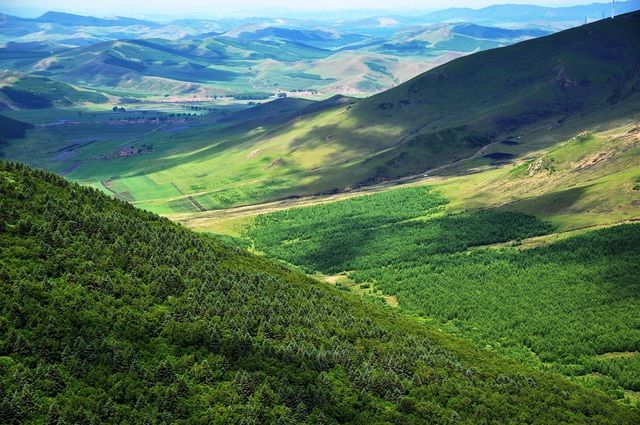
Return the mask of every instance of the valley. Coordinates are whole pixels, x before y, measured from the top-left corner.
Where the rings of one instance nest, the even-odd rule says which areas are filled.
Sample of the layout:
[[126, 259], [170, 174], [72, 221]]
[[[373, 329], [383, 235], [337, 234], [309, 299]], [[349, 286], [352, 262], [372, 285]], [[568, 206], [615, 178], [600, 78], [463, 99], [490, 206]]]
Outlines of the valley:
[[[242, 240], [240, 244], [312, 274], [335, 275], [330, 281], [348, 291], [389, 300], [406, 313], [424, 317], [446, 330], [475, 339], [480, 345], [545, 369], [555, 370], [605, 390], [619, 398], [632, 397], [638, 386], [633, 380], [638, 370], [631, 360], [606, 360], [600, 355], [621, 351], [638, 352], [634, 307], [638, 301], [635, 285], [628, 286], [627, 276], [636, 275], [637, 253], [631, 239], [640, 219], [640, 169], [637, 161], [640, 145], [639, 121], [597, 134], [581, 133], [532, 159], [457, 176], [424, 177], [412, 183], [382, 185], [346, 194], [321, 196], [253, 207], [172, 216], [192, 229], [224, 233]], [[626, 316], [624, 340], [615, 341], [614, 333], [594, 325], [598, 322], [613, 324], [610, 318]], [[596, 345], [580, 347], [580, 342], [568, 340], [574, 335], [582, 341], [587, 329], [598, 329], [587, 339]], [[576, 350], [551, 353], [538, 344], [543, 341], [551, 347]], [[605, 247], [625, 247], [607, 257], [602, 253]], [[597, 346], [598, 335], [607, 335], [610, 346]], [[562, 317], [571, 298], [571, 316]], [[532, 337], [546, 329], [538, 343]], [[615, 286], [615, 275], [620, 276], [621, 287]], [[425, 205], [411, 204], [424, 198]], [[605, 266], [617, 271], [613, 274], [606, 271]], [[537, 321], [540, 330], [530, 328]]]
[[429, 423], [632, 424], [640, 422], [640, 97], [640, 2], [619, 3], [619, 15], [605, 20], [610, 4], [558, 7], [508, 5], [338, 19], [328, 17], [177, 19], [167, 21], [48, 12], [32, 19], [0, 14], [0, 294], [0, 423], [298, 424], [425, 424]]
[[[343, 192], [370, 185], [431, 172], [461, 172], [532, 155], [584, 131], [606, 131], [636, 121], [639, 102], [637, 69], [638, 53], [633, 42], [637, 36], [637, 15], [625, 15], [616, 20], [618, 31], [610, 31], [611, 23], [607, 20], [500, 49], [491, 50], [450, 62], [390, 90], [365, 99], [335, 96], [322, 101], [283, 98], [241, 111], [242, 105], [228, 101], [177, 104], [125, 105], [131, 113], [112, 113], [110, 104], [90, 108], [81, 121], [74, 116], [84, 112], [71, 108], [58, 108], [56, 113], [47, 113], [49, 124], [63, 117], [70, 122], [60, 126], [41, 126], [14, 146], [1, 149], [10, 157], [55, 171], [68, 170], [67, 178], [116, 193], [140, 207], [162, 214], [186, 213], [262, 203], [293, 197]], [[29, 154], [46, 138], [50, 153], [76, 142], [77, 136], [92, 133], [95, 121], [82, 122], [94, 115], [105, 124], [105, 140], [76, 150], [84, 160], [77, 166], [79, 159], [47, 154], [48, 158], [37, 158]], [[113, 153], [129, 139], [155, 148], [143, 155], [113, 157]], [[162, 122], [167, 119], [187, 121], [152, 132], [137, 123], [151, 113]], [[470, 71], [485, 80], [471, 88], [461, 89]], [[32, 111], [6, 111], [8, 117], [29, 119]], [[515, 64], [503, 73], [494, 73], [494, 62]], [[127, 117], [133, 125], [109, 125]], [[123, 140], [118, 131], [131, 131], [133, 136]], [[615, 46], [614, 50], [599, 50], [596, 46]], [[174, 115], [162, 111], [162, 107], [172, 109]], [[616, 67], [608, 65], [614, 54]], [[135, 139], [137, 131], [146, 136]], [[96, 149], [105, 150], [100, 158]], [[103, 110], [97, 115], [90, 110]], [[109, 180], [108, 189], [102, 183]]]

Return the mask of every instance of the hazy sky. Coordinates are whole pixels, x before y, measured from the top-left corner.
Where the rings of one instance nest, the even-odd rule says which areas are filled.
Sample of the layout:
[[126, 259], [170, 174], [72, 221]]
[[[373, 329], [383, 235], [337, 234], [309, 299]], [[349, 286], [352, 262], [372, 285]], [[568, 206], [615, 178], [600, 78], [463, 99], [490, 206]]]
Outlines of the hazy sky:
[[498, 3], [510, 3], [533, 4], [549, 6], [565, 6], [595, 2], [607, 2], [602, 0], [528, 0], [429, 0], [324, 0], [312, 1], [290, 0], [133, 0], [0, 0], [0, 11], [28, 16], [36, 16], [48, 10], [53, 10], [100, 16], [156, 16], [160, 15], [179, 16], [208, 17], [226, 15], [240, 15], [273, 14], [288, 11], [298, 14], [306, 10], [313, 11], [332, 11], [365, 9], [370, 10], [386, 10], [399, 12], [403, 10], [432, 10], [453, 7], [468, 7], [477, 8]]

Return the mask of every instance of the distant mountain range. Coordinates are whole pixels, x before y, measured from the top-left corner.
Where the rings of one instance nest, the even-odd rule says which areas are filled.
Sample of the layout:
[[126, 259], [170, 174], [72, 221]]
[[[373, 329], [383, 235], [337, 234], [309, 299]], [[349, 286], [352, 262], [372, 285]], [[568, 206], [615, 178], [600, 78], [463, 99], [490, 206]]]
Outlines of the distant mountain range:
[[[440, 22], [449, 21], [498, 22], [534, 22], [538, 21], [555, 22], [566, 22], [586, 19], [590, 21], [596, 20], [611, 16], [612, 10], [612, 3], [594, 3], [594, 4], [565, 7], [549, 7], [530, 5], [519, 5], [513, 4], [493, 5], [481, 9], [461, 8], [452, 8], [434, 12], [421, 16], [426, 21]], [[623, 14], [640, 9], [640, 1], [632, 0], [624, 2], [616, 2], [615, 9], [615, 14]]]
[[[6, 16], [0, 23], [0, 68], [13, 71], [0, 75], [0, 86], [14, 84], [16, 71], [25, 76], [48, 77], [93, 90], [115, 90], [130, 98], [145, 96], [195, 96], [201, 98], [216, 96], [239, 96], [243, 98], [264, 99], [280, 92], [330, 95], [337, 94], [362, 96], [376, 93], [395, 86], [420, 73], [463, 55], [549, 34], [561, 29], [597, 19], [611, 12], [609, 3], [561, 8], [522, 5], [499, 5], [476, 10], [455, 8], [414, 16], [382, 16], [353, 20], [327, 20], [255, 18], [204, 20], [176, 20], [163, 23], [123, 17], [101, 18], [51, 11], [33, 19]], [[617, 3], [616, 9], [621, 12], [640, 8], [640, 0]], [[16, 107], [9, 99], [0, 97], [0, 104]]]
[[82, 16], [68, 13], [49, 11], [34, 20], [40, 22], [53, 23], [68, 26], [92, 26], [101, 27], [124, 26], [128, 26], [137, 25], [151, 27], [157, 27], [162, 25], [151, 21], [122, 17], [116, 17], [111, 19], [99, 18], [88, 16]]

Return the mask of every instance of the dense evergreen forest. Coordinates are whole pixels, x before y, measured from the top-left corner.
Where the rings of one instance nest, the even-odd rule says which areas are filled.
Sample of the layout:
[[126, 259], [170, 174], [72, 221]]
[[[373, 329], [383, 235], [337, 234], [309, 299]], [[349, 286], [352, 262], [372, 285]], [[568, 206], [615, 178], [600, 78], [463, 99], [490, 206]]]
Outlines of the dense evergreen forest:
[[[452, 423], [556, 423], [631, 424], [639, 421], [639, 413], [617, 404], [600, 393], [573, 384], [558, 375], [537, 371], [484, 351], [475, 350], [466, 343], [380, 305], [363, 300], [264, 259], [230, 247], [213, 236], [193, 233], [167, 220], [44, 172], [0, 161], [0, 422], [61, 424], [148, 423], [334, 424], [339, 423], [397, 424]], [[528, 223], [535, 234], [545, 225]]]
[[[498, 209], [453, 214], [445, 209], [447, 199], [429, 186], [390, 191], [338, 202], [288, 210], [258, 217], [246, 233], [258, 250], [301, 267], [308, 272], [337, 273], [347, 271], [351, 278], [396, 297], [402, 311], [425, 317], [452, 331], [473, 339], [481, 346], [507, 353], [521, 361], [552, 368], [567, 375], [579, 376], [621, 398], [625, 396], [621, 389], [640, 391], [640, 318], [638, 311], [640, 287], [635, 276], [640, 276], [640, 225], [626, 225], [587, 233], [552, 244], [529, 249], [518, 249], [518, 239], [552, 232], [552, 226], [532, 216]], [[513, 246], [481, 247], [510, 241]]]

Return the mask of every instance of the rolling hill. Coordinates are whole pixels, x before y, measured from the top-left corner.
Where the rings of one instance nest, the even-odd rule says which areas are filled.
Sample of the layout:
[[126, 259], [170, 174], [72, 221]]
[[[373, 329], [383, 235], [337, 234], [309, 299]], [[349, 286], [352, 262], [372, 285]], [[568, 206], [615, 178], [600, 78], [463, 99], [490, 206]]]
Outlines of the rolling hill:
[[[136, 203], [138, 190], [150, 194], [155, 192], [154, 185], [177, 185], [183, 193], [163, 199], [162, 195], [140, 198], [138, 205], [161, 213], [182, 212], [196, 209], [186, 199], [192, 195], [205, 210], [321, 192], [339, 192], [349, 188], [430, 172], [443, 172], [462, 161], [461, 167], [469, 162], [468, 169], [482, 165], [487, 166], [527, 155], [572, 137], [585, 130], [604, 130], [620, 124], [620, 120], [633, 120], [640, 109], [638, 70], [639, 54], [634, 42], [640, 35], [640, 14], [636, 13], [595, 23], [499, 49], [482, 52], [455, 60], [429, 71], [393, 89], [368, 98], [299, 117], [279, 125], [260, 125], [253, 129], [203, 121], [201, 127], [182, 134], [180, 140], [190, 140], [189, 144], [172, 145], [166, 162], [162, 150], [119, 164], [117, 175], [103, 163], [88, 162], [69, 177], [92, 184], [112, 178], [116, 192], [128, 192]], [[154, 184], [139, 177], [142, 171]]]
[[19, 165], [0, 162], [0, 269], [2, 290], [0, 340], [0, 413], [3, 423], [36, 423], [47, 421], [119, 423], [126, 422], [236, 422], [249, 419], [257, 423], [418, 423], [447, 421], [500, 423], [504, 422], [626, 424], [637, 422], [639, 414], [610, 400], [598, 392], [582, 388], [557, 375], [533, 370], [470, 346], [412, 318], [401, 316], [376, 302], [367, 302], [293, 271], [224, 244], [218, 237], [196, 234], [161, 218], [49, 174]]
[[524, 137], [537, 133], [552, 134], [594, 116], [617, 110], [622, 114], [637, 111], [640, 95], [637, 67], [640, 55], [633, 42], [640, 34], [640, 14], [636, 13], [606, 20], [512, 46], [480, 53], [453, 61], [413, 79], [394, 89], [366, 99], [350, 111], [352, 121], [371, 120], [398, 129], [391, 135], [397, 135], [396, 145], [369, 162], [377, 164], [378, 177], [387, 178], [421, 172], [467, 155], [484, 146], [505, 138]]
[[[611, 16], [611, 3], [599, 4], [593, 4], [564, 7], [548, 7], [533, 5], [510, 4], [494, 5], [479, 9], [463, 8], [452, 8], [434, 12], [424, 15], [423, 19], [434, 22], [450, 21], [493, 22], [510, 22], [514, 23], [523, 22], [557, 23], [568, 22], [584, 22], [585, 17], [589, 22]], [[640, 7], [640, 2], [636, 0], [621, 2], [616, 2], [616, 14], [622, 14], [637, 11]]]
[[55, 106], [67, 106], [86, 102], [93, 103], [104, 103], [108, 101], [107, 97], [94, 91], [83, 90], [79, 90], [68, 84], [47, 78], [27, 76], [23, 75], [21, 78], [17, 78], [8, 85], [3, 86], [0, 90], [1, 100], [5, 107], [24, 108], [30, 109], [49, 108]]
[[400, 31], [392, 36], [376, 50], [383, 52], [394, 52], [398, 54], [413, 54], [425, 56], [435, 56], [450, 52], [466, 53], [505, 46], [514, 42], [530, 38], [548, 35], [551, 31], [537, 28], [529, 29], [512, 29], [482, 26], [477, 24], [439, 23]]
[[[217, 112], [184, 126], [155, 129], [134, 125], [115, 127], [104, 121], [40, 127], [29, 133], [27, 139], [3, 149], [7, 157], [64, 173], [68, 178], [88, 184], [161, 214], [187, 213], [328, 192], [347, 192], [353, 188], [430, 173], [466, 172], [480, 166], [491, 166], [526, 157], [585, 131], [602, 131], [636, 119], [640, 106], [638, 71], [639, 53], [634, 41], [640, 37], [639, 13], [631, 13], [498, 49], [488, 50], [447, 62], [387, 91], [365, 99], [332, 105], [290, 100], [260, 105], [254, 109], [228, 116]], [[214, 72], [219, 65], [200, 67], [212, 59], [196, 56], [202, 45], [192, 41], [177, 45], [152, 41], [114, 42], [77, 50], [74, 55], [60, 54], [62, 68], [51, 70], [76, 81], [87, 73], [95, 79], [112, 78], [167, 94], [177, 92], [201, 95], [201, 84], [142, 75], [146, 72], [167, 76], [166, 70], [181, 70], [186, 80], [201, 72]], [[389, 69], [407, 69], [406, 62], [389, 60], [370, 53], [357, 56], [345, 51], [314, 61], [313, 74], [298, 71], [295, 64], [286, 67], [292, 86], [302, 80], [326, 83], [319, 75], [333, 72], [348, 76], [353, 85], [367, 85], [377, 90], [379, 80], [367, 78], [368, 70], [396, 81]], [[217, 81], [214, 89], [220, 92], [247, 81], [237, 68], [226, 68], [232, 81]], [[131, 140], [131, 144], [154, 145], [145, 154], [122, 157], [117, 154]], [[67, 120], [78, 112], [62, 110], [49, 113]], [[102, 135], [89, 145], [76, 142], [98, 132]], [[262, 65], [257, 65], [248, 72], [270, 74]], [[262, 87], [262, 94], [276, 87], [274, 81]], [[69, 146], [74, 146], [73, 153], [58, 155]], [[25, 121], [20, 112], [7, 115]], [[334, 79], [329, 87], [337, 87], [340, 83]], [[142, 76], [138, 83], [129, 76]], [[128, 138], [122, 135], [125, 130], [132, 132]], [[276, 68], [280, 61], [270, 61]]]
[[141, 26], [156, 27], [160, 24], [151, 21], [120, 17], [108, 19], [92, 17], [54, 11], [49, 11], [35, 19], [35, 21], [49, 23], [53, 23], [61, 25], [70, 26], [106, 27], [127, 26], [137, 25]]
[[363, 34], [352, 34], [318, 28], [314, 29], [300, 29], [258, 25], [253, 27], [249, 26], [242, 26], [231, 31], [221, 34], [224, 37], [236, 38], [242, 40], [252, 41], [265, 40], [285, 40], [291, 42], [323, 49], [342, 49], [350, 47], [354, 48], [359, 45], [372, 42], [373, 38]]
[[[456, 165], [447, 176], [422, 177], [406, 184], [392, 182], [345, 193], [284, 200], [274, 203], [216, 211], [172, 215], [173, 219], [199, 231], [220, 232], [243, 238], [243, 245], [272, 258], [280, 260], [348, 291], [379, 300], [472, 340], [484, 347], [542, 369], [553, 369], [586, 386], [599, 388], [628, 405], [639, 406], [640, 374], [637, 310], [640, 297], [635, 278], [639, 261], [636, 245], [640, 236], [640, 114], [618, 118], [618, 125], [603, 131], [579, 133], [548, 148], [529, 154], [525, 160], [505, 161], [503, 153], [493, 152]], [[497, 144], [501, 148], [517, 146], [518, 140], [505, 140]], [[502, 165], [481, 166], [487, 160], [501, 161]]]
[[0, 50], [0, 67], [60, 79], [69, 83], [83, 82], [95, 88], [128, 92], [128, 97], [170, 94], [186, 97], [194, 93], [203, 97], [228, 94], [250, 95], [288, 91], [313, 90], [328, 94], [369, 95], [390, 88], [445, 61], [476, 51], [505, 45], [554, 31], [553, 29], [527, 28], [512, 29], [468, 24], [424, 25], [427, 21], [409, 20], [380, 34], [375, 24], [331, 19], [324, 21], [257, 18], [250, 19], [184, 20], [162, 23], [126, 18], [98, 18], [51, 11], [34, 20], [9, 16], [1, 21]]

